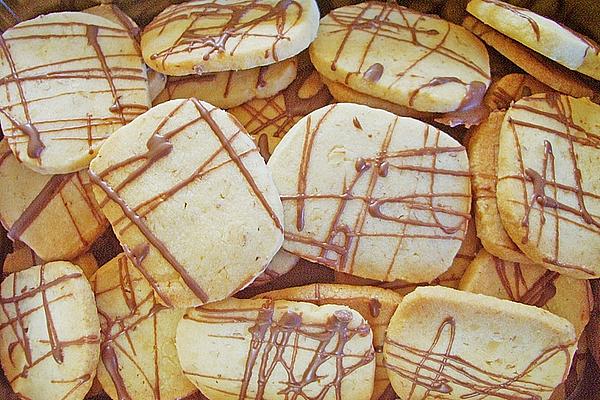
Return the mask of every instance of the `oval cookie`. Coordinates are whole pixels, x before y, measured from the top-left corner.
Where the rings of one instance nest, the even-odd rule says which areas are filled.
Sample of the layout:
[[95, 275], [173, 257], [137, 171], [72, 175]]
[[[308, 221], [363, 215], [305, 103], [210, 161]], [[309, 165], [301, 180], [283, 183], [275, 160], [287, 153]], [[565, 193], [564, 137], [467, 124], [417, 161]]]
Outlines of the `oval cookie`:
[[10, 275], [2, 283], [0, 291], [0, 359], [4, 372], [14, 391], [22, 398], [34, 400], [81, 400], [92, 385], [99, 357], [100, 328], [92, 291], [86, 278], [78, 267], [68, 262], [60, 261], [32, 267]]
[[144, 400], [148, 399], [163, 400], [174, 400], [182, 398], [195, 392], [196, 388], [184, 376], [180, 366], [175, 345], [176, 328], [186, 309], [170, 309], [163, 306], [156, 300], [152, 287], [124, 254], [121, 254], [100, 268], [92, 280], [101, 326], [101, 361], [98, 368], [98, 378], [103, 388], [112, 399]]
[[194, 0], [168, 7], [153, 19], [144, 29], [141, 40], [142, 51], [147, 64], [154, 69], [165, 74], [179, 76], [183, 75], [247, 69], [270, 64], [292, 57], [308, 47], [316, 35], [318, 25], [319, 13], [316, 2], [312, 0], [257, 0], [249, 2], [245, 0]]
[[157, 106], [117, 132], [103, 147], [90, 166], [90, 173], [97, 199], [129, 257], [151, 283], [164, 304], [185, 307], [222, 299], [250, 284], [266, 267], [282, 244], [282, 206], [269, 172], [255, 145], [236, 120], [224, 111], [194, 99], [168, 101]]
[[299, 398], [317, 398], [327, 400], [350, 398], [358, 400], [369, 400], [372, 392], [375, 367], [375, 359], [371, 329], [359, 313], [345, 306], [333, 305], [318, 306], [307, 303], [265, 299], [249, 300], [229, 299], [225, 301], [189, 310], [178, 325], [177, 332], [177, 349], [185, 375], [209, 398], [228, 399], [286, 399], [292, 396]]
[[284, 247], [287, 251], [336, 270], [367, 278], [385, 281], [400, 279], [416, 282], [433, 280], [449, 268], [464, 238], [470, 209], [470, 187], [468, 165], [465, 149], [448, 135], [425, 123], [361, 105], [340, 103], [322, 108], [301, 119], [287, 134], [276, 149], [268, 164], [280, 193], [284, 206], [286, 233]]
[[109, 135], [148, 109], [150, 101], [146, 74], [137, 43], [131, 38], [127, 30], [108, 20], [91, 14], [66, 12], [45, 15], [20, 23], [3, 33], [0, 43], [0, 119], [4, 133], [15, 156], [30, 168], [44, 174], [64, 174], [85, 168]]
[[534, 95], [516, 102], [507, 112], [501, 128], [498, 161], [497, 203], [503, 225], [511, 238], [534, 263], [543, 265], [547, 268], [580, 279], [588, 279], [600, 276], [600, 177], [597, 173], [598, 160], [600, 156], [600, 107], [587, 99], [578, 99], [554, 93]]

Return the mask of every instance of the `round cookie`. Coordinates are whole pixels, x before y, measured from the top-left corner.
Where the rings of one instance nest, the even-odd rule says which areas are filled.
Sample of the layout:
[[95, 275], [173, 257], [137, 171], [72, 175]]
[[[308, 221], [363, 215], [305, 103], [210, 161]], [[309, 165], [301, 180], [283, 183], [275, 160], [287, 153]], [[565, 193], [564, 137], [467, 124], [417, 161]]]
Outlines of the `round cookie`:
[[222, 110], [195, 99], [169, 101], [156, 106], [110, 137], [90, 166], [90, 175], [97, 199], [129, 257], [151, 283], [164, 304], [185, 307], [223, 299], [250, 284], [266, 267], [282, 244], [282, 206], [270, 174], [251, 139], [235, 119]]
[[474, 199], [474, 216], [477, 229], [477, 234], [484, 248], [495, 256], [508, 261], [530, 264], [532, 263], [512, 240], [504, 228], [498, 209], [496, 197], [497, 171], [497, 163], [500, 131], [505, 115], [503, 111], [493, 111], [486, 121], [471, 130], [468, 148], [469, 161], [472, 175], [472, 188]]
[[297, 266], [300, 258], [282, 249], [280, 249], [275, 255], [263, 273], [256, 278], [252, 283], [251, 286], [256, 287], [264, 285], [274, 280], [287, 273]]
[[186, 309], [167, 308], [158, 303], [151, 286], [126, 256], [122, 253], [99, 269], [92, 281], [100, 320], [102, 340], [101, 345], [101, 361], [98, 367], [98, 379], [106, 392], [114, 400], [122, 399], [139, 400], [153, 399], [158, 400], [176, 400], [187, 396], [195, 392], [197, 388], [188, 381], [180, 367], [175, 344], [175, 336], [177, 325], [184, 314]]
[[327, 88], [320, 79], [319, 74], [311, 67], [307, 66], [299, 69], [297, 78], [286, 88], [273, 96], [263, 99], [254, 99], [228, 110], [231, 114], [239, 120], [257, 144], [264, 159], [268, 161], [275, 148], [290, 128], [301, 118], [311, 112], [328, 104], [332, 103], [333, 99]]
[[547, 59], [515, 41], [507, 37], [496, 31], [472, 17], [468, 16], [463, 20], [463, 26], [476, 35], [486, 43], [533, 77], [557, 91], [563, 93], [576, 97], [588, 97], [597, 96], [593, 87], [574, 76], [571, 71]]
[[467, 11], [489, 26], [516, 41], [566, 67], [600, 80], [600, 47], [592, 40], [552, 20], [525, 9], [497, 0], [471, 0], [467, 6]]
[[296, 57], [273, 64], [245, 70], [208, 73], [200, 75], [174, 76], [168, 77], [165, 88], [154, 100], [153, 104], [158, 104], [168, 100], [195, 97], [221, 108], [231, 108], [256, 98], [262, 98], [269, 97], [286, 88], [296, 77], [297, 62]]
[[376, 359], [376, 368], [373, 392], [370, 399], [377, 400], [383, 394], [389, 385], [386, 369], [383, 365], [383, 356], [382, 351], [386, 330], [390, 319], [398, 305], [403, 300], [401, 296], [392, 291], [374, 287], [316, 283], [300, 287], [293, 287], [260, 294], [257, 298], [266, 298], [274, 300], [282, 300], [308, 302], [318, 305], [329, 304], [335, 304], [347, 306], [359, 312], [368, 323], [373, 333], [373, 343]]
[[0, 41], [0, 75], [4, 77], [0, 86], [0, 122], [11, 149], [18, 159], [31, 169], [44, 174], [63, 174], [86, 168], [105, 140], [114, 131], [148, 109], [150, 102], [146, 75], [137, 43], [130, 36], [128, 31], [104, 18], [85, 13], [66, 12], [45, 15], [20, 23], [4, 32]]
[[284, 204], [285, 238], [284, 248], [291, 253], [341, 272], [383, 281], [402, 279], [412, 282], [432, 281], [449, 268], [465, 236], [471, 200], [468, 163], [464, 147], [440, 130], [417, 120], [395, 116], [389, 112], [355, 104], [339, 103], [314, 111], [294, 125], [275, 150], [268, 163]]
[[7, 379], [20, 398], [35, 400], [82, 400], [93, 382], [99, 357], [100, 328], [93, 293], [87, 280], [80, 269], [69, 262], [60, 261], [37, 266], [9, 275], [2, 283], [0, 291], [0, 360]]
[[513, 102], [537, 93], [543, 93], [552, 91], [552, 89], [531, 76], [526, 74], [513, 73], [504, 76], [492, 83], [484, 98], [484, 104], [491, 110], [507, 110]]
[[533, 263], [542, 265], [549, 269], [580, 279], [588, 279], [600, 276], [600, 177], [596, 172], [600, 151], [600, 107], [587, 99], [576, 99], [553, 92], [535, 95], [519, 100], [508, 110], [501, 128], [498, 157], [497, 203], [503, 225], [511, 238]]
[[590, 313], [593, 305], [591, 299], [591, 289], [588, 281], [574, 279], [534, 264], [523, 264], [505, 261], [492, 255], [485, 250], [481, 250], [465, 272], [458, 288], [460, 290], [477, 293], [541, 307], [570, 321], [575, 328], [577, 336], [581, 335], [590, 318]]
[[478, 294], [438, 286], [419, 288], [407, 295], [397, 309], [388, 327], [384, 350], [385, 363], [393, 388], [400, 398], [408, 400], [414, 399], [515, 398], [548, 400], [554, 389], [566, 378], [576, 347], [576, 337], [573, 326], [566, 320], [539, 308]]
[[84, 171], [63, 175], [41, 175], [21, 164], [12, 153], [5, 139], [0, 142], [0, 185], [3, 189], [0, 193], [0, 222], [8, 231], [8, 237], [14, 241], [19, 240], [24, 242], [42, 259], [48, 261], [68, 259], [74, 258], [86, 251], [95, 240], [106, 229], [107, 221], [100, 211], [94, 197], [88, 176]]
[[207, 397], [214, 399], [288, 399], [292, 395], [297, 398], [329, 400], [351, 398], [357, 400], [367, 400], [371, 398], [375, 369], [375, 355], [372, 343], [372, 334], [369, 325], [357, 311], [342, 305], [328, 305], [318, 306], [308, 303], [266, 299], [242, 300], [232, 299], [188, 310], [177, 328], [176, 344], [181, 364], [185, 374]]
[[490, 82], [489, 60], [485, 46], [472, 34], [463, 28], [434, 16], [422, 14], [393, 3], [372, 1], [335, 9], [322, 19], [317, 37], [310, 48], [310, 56], [316, 69], [327, 79], [344, 85], [356, 91], [419, 111], [443, 113], [454, 111], [467, 107], [478, 97], [479, 102]]
[[250, 2], [243, 0], [194, 0], [168, 7], [154, 18], [144, 29], [141, 40], [142, 52], [146, 63], [153, 69], [166, 74], [177, 76], [234, 70], [243, 70], [271, 64], [290, 58], [308, 47], [315, 37], [319, 23], [319, 12], [315, 0], [257, 0]]

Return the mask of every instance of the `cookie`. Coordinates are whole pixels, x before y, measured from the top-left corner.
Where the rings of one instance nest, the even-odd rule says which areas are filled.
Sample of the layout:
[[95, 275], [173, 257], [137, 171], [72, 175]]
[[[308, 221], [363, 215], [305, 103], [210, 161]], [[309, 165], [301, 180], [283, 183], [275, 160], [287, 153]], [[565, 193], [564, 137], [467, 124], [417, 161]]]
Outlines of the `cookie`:
[[432, 281], [449, 268], [464, 238], [470, 209], [470, 188], [468, 163], [464, 147], [442, 131], [417, 120], [397, 116], [388, 112], [357, 104], [339, 103], [314, 111], [294, 125], [279, 144], [268, 163], [284, 204], [285, 238], [284, 248], [291, 253], [341, 272], [383, 281], [402, 279], [412, 282]]
[[501, 128], [498, 157], [497, 203], [503, 225], [511, 238], [532, 261], [549, 269], [580, 279], [588, 279], [600, 276], [600, 176], [595, 172], [600, 152], [600, 107], [587, 99], [577, 99], [552, 92], [534, 95], [516, 102], [507, 112]]
[[552, 89], [531, 76], [526, 74], [513, 73], [504, 76], [492, 83], [484, 98], [484, 104], [491, 110], [507, 110], [513, 102], [536, 93], [543, 93], [552, 91]]
[[[7, 254], [4, 260], [2, 271], [5, 276], [11, 273], [22, 271], [36, 265], [43, 264], [44, 261], [37, 256], [37, 254], [26, 245], [18, 241], [14, 243], [14, 249], [12, 253]], [[87, 278], [89, 278], [95, 273], [98, 268], [98, 264], [93, 254], [86, 252], [73, 259], [71, 262], [79, 267]]]
[[8, 231], [8, 237], [14, 241], [19, 240], [25, 243], [42, 259], [47, 261], [71, 259], [83, 253], [105, 229], [107, 224], [106, 220], [100, 211], [93, 195], [89, 179], [85, 171], [61, 175], [41, 175], [28, 168], [13, 155], [4, 139], [0, 144], [0, 185], [3, 189], [0, 193], [0, 222]]
[[372, 1], [335, 9], [322, 19], [317, 38], [310, 47], [310, 56], [316, 69], [327, 79], [344, 85], [358, 92], [419, 111], [443, 113], [475, 108], [480, 102], [490, 82], [489, 60], [485, 46], [472, 34], [463, 28], [433, 16], [420, 13], [392, 3]]
[[328, 305], [318, 306], [307, 303], [265, 299], [249, 300], [230, 299], [189, 310], [178, 325], [176, 338], [178, 354], [185, 374], [209, 399], [259, 399], [316, 398], [327, 400], [350, 398], [358, 400], [367, 400], [371, 398], [375, 369], [375, 358], [370, 327], [359, 313], [348, 307], [339, 305]]
[[178, 76], [235, 70], [243, 70], [271, 64], [287, 59], [306, 49], [316, 36], [319, 16], [318, 6], [314, 0], [257, 0], [250, 2], [243, 0], [194, 0], [168, 7], [154, 18], [144, 29], [141, 40], [142, 52], [146, 63], [153, 69], [165, 74]]
[[90, 388], [95, 375], [100, 351], [100, 328], [93, 293], [87, 280], [80, 269], [69, 262], [60, 261], [37, 266], [9, 275], [2, 283], [0, 291], [0, 359], [3, 370], [13, 390], [21, 398], [36, 400], [71, 400], [82, 399]]
[[45, 15], [20, 23], [4, 32], [0, 41], [0, 74], [3, 78], [0, 82], [0, 120], [4, 133], [15, 156], [28, 167], [43, 174], [64, 174], [86, 168], [106, 139], [113, 132], [147, 110], [150, 102], [146, 74], [137, 44], [130, 36], [128, 31], [104, 18], [85, 13], [64, 12]]
[[186, 309], [168, 308], [158, 303], [151, 286], [126, 256], [122, 253], [99, 269], [92, 281], [101, 324], [101, 361], [98, 367], [98, 379], [106, 392], [113, 399], [140, 399], [173, 400], [182, 398], [195, 392], [196, 388], [184, 376], [179, 364], [175, 342], [175, 335], [177, 326]]
[[114, 134], [105, 144], [90, 166], [90, 175], [97, 199], [124, 248], [136, 266], [152, 284], [163, 304], [181, 307], [191, 306], [222, 299], [250, 284], [266, 267], [282, 244], [282, 206], [270, 174], [251, 139], [235, 119], [222, 110], [195, 99], [169, 101], [156, 106]]
[[308, 302], [316, 305], [335, 304], [347, 306], [359, 312], [368, 323], [372, 330], [373, 336], [373, 344], [376, 356], [376, 368], [373, 393], [371, 399], [378, 400], [389, 385], [386, 369], [383, 365], [383, 357], [382, 350], [385, 337], [385, 331], [397, 306], [402, 300], [402, 296], [388, 290], [374, 287], [316, 283], [300, 287], [293, 287], [260, 294], [258, 298], [266, 298], [274, 300], [282, 300]]
[[592, 40], [552, 20], [537, 14], [527, 9], [522, 8], [497, 0], [471, 0], [467, 6], [467, 11], [481, 21], [510, 38], [570, 69], [600, 80], [600, 47]]
[[487, 120], [471, 130], [468, 148], [469, 161], [472, 175], [472, 188], [474, 199], [474, 215], [477, 228], [477, 234], [484, 248], [492, 254], [504, 260], [528, 264], [532, 263], [512, 240], [504, 228], [498, 209], [496, 197], [497, 171], [498, 154], [500, 130], [505, 116], [504, 112], [496, 111], [491, 113]]
[[239, 120], [257, 144], [264, 159], [268, 161], [275, 148], [290, 128], [304, 116], [315, 110], [333, 102], [333, 98], [321, 80], [319, 74], [311, 67], [299, 68], [297, 78], [285, 89], [271, 97], [263, 99], [254, 99], [228, 110], [231, 114]]
[[564, 67], [552, 62], [528, 48], [496, 31], [472, 17], [468, 16], [463, 20], [463, 26], [483, 40], [486, 43], [533, 77], [557, 91], [563, 93], [576, 97], [589, 97], [596, 96], [594, 88], [590, 85], [575, 77], [571, 71]]
[[457, 288], [460, 281], [465, 271], [474, 258], [481, 247], [476, 235], [475, 225], [471, 221], [468, 225], [466, 236], [450, 268], [441, 275], [430, 282], [411, 283], [403, 280], [396, 280], [389, 282], [384, 282], [361, 278], [347, 274], [338, 272], [335, 273], [335, 283], [354, 285], [364, 285], [375, 286], [391, 290], [403, 296], [411, 292], [418, 287], [423, 286], [430, 286], [440, 285], [453, 288]]
[[516, 398], [548, 399], [554, 390], [566, 377], [576, 348], [576, 337], [574, 329], [569, 321], [538, 308], [491, 297], [438, 286], [418, 288], [405, 297], [390, 321], [384, 346], [385, 361], [392, 386], [400, 398], [407, 400], [417, 399]]
[[83, 12], [99, 16], [117, 24], [127, 30], [130, 36], [134, 41], [139, 43], [141, 31], [139, 27], [135, 21], [120, 9], [117, 5], [111, 3], [109, 4], [104, 3], [85, 9]]
[[465, 272], [458, 289], [474, 293], [478, 293], [544, 308], [549, 311], [570, 321], [575, 328], [577, 336], [581, 335], [589, 320], [592, 307], [591, 289], [588, 281], [574, 279], [534, 264], [523, 264], [505, 261], [492, 255], [485, 250], [481, 250]]
[[252, 283], [252, 286], [257, 287], [267, 284], [292, 270], [298, 263], [300, 258], [282, 249], [280, 249], [275, 255], [263, 273], [256, 278]]
[[245, 70], [210, 73], [198, 75], [174, 76], [168, 77], [165, 89], [153, 100], [155, 105], [173, 99], [181, 99], [195, 97], [221, 108], [231, 108], [256, 98], [262, 98], [269, 97], [286, 88], [296, 77], [297, 60], [292, 58], [284, 61], [269, 65]]

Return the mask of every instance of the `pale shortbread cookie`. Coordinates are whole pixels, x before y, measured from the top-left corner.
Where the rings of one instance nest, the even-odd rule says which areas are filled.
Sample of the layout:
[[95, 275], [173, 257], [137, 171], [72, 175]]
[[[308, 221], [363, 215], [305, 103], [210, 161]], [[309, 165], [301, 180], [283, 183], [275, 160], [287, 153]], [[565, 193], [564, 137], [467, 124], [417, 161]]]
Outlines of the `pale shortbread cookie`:
[[324, 107], [308, 115], [295, 124], [277, 147], [268, 163], [284, 204], [286, 239], [283, 248], [301, 257], [341, 272], [383, 281], [402, 279], [412, 282], [432, 281], [449, 268], [465, 236], [471, 200], [468, 164], [465, 148], [442, 131], [417, 120], [397, 116], [388, 112], [356, 104], [340, 103]]
[[122, 253], [101, 267], [92, 280], [101, 326], [101, 361], [98, 368], [98, 379], [106, 392], [114, 400], [122, 399], [139, 400], [153, 399], [158, 400], [174, 400], [182, 398], [195, 392], [196, 388], [185, 377], [180, 367], [175, 344], [175, 335], [177, 326], [186, 309], [168, 308], [158, 303], [151, 286], [126, 256]]
[[576, 99], [553, 92], [546, 94], [539, 94], [517, 101], [507, 112], [501, 129], [498, 157], [497, 203], [503, 225], [511, 238], [534, 264], [543, 264], [546, 268], [580, 279], [588, 279], [600, 276], [600, 175], [596, 172], [600, 155], [600, 107], [587, 99]]
[[511, 399], [515, 398], [547, 400], [555, 388], [566, 378], [576, 347], [576, 336], [572, 324], [566, 320], [539, 308], [483, 295], [438, 286], [419, 288], [407, 295], [397, 309], [388, 328], [384, 350], [385, 362], [392, 385], [399, 397], [405, 400], [422, 399], [461, 399], [470, 398]]
[[513, 102], [536, 93], [543, 93], [552, 91], [552, 89], [531, 76], [526, 74], [513, 73], [504, 76], [492, 83], [484, 99], [484, 104], [491, 110], [507, 110]]
[[297, 62], [296, 57], [273, 64], [245, 70], [210, 73], [168, 77], [164, 90], [154, 99], [153, 103], [158, 104], [168, 100], [195, 97], [221, 108], [231, 108], [256, 98], [264, 98], [269, 97], [286, 88], [295, 79], [297, 70]]
[[317, 38], [310, 48], [311, 59], [319, 73], [329, 80], [339, 83], [359, 92], [420, 111], [431, 112], [450, 112], [469, 106], [477, 96], [479, 102], [490, 81], [489, 61], [486, 48], [476, 37], [465, 29], [434, 16], [422, 14], [395, 4], [373, 1], [335, 9], [322, 19]]
[[260, 294], [257, 298], [268, 298], [274, 300], [282, 300], [308, 302], [318, 305], [329, 304], [335, 304], [347, 306], [359, 312], [368, 323], [372, 330], [373, 336], [373, 342], [376, 358], [376, 367], [373, 392], [371, 398], [373, 400], [379, 399], [389, 385], [389, 381], [386, 370], [383, 364], [383, 355], [382, 351], [387, 327], [390, 319], [398, 305], [402, 300], [402, 296], [392, 291], [369, 286], [357, 286], [334, 284], [316, 283], [309, 285], [278, 290]]
[[485, 42], [526, 72], [541, 82], [555, 90], [576, 97], [590, 97], [595, 96], [595, 89], [590, 85], [575, 77], [571, 71], [549, 60], [479, 21], [473, 17], [467, 16], [463, 22], [463, 26], [483, 40]]
[[19, 240], [24, 242], [42, 259], [46, 261], [72, 259], [83, 253], [106, 228], [107, 222], [100, 210], [92, 192], [90, 181], [85, 171], [62, 175], [40, 175], [17, 161], [4, 139], [0, 144], [0, 187], [0, 221], [8, 231], [8, 237], [14, 241]]
[[156, 106], [116, 133], [108, 140], [90, 166], [90, 173], [97, 199], [112, 225], [116, 235], [136, 265], [151, 282], [164, 304], [184, 307], [222, 299], [250, 284], [266, 267], [282, 244], [282, 205], [270, 174], [254, 143], [235, 119], [222, 110], [195, 99], [169, 101]]
[[525, 9], [497, 0], [471, 0], [467, 6], [467, 11], [486, 24], [510, 38], [515, 40], [535, 51], [568, 68], [590, 76], [596, 79], [600, 79], [600, 47], [592, 40], [552, 20]]
[[498, 209], [496, 200], [497, 164], [500, 130], [505, 116], [504, 112], [496, 111], [491, 113], [487, 120], [471, 130], [468, 148], [469, 161], [472, 175], [472, 188], [474, 200], [474, 217], [477, 228], [477, 234], [484, 248], [489, 252], [499, 258], [510, 261], [522, 263], [532, 263], [512, 240], [504, 228]]
[[214, 72], [249, 69], [278, 62], [291, 57], [306, 49], [316, 36], [319, 21], [319, 11], [315, 0], [254, 0], [250, 2], [246, 0], [194, 0], [168, 7], [154, 18], [144, 29], [141, 40], [142, 51], [147, 64], [154, 69], [165, 74], [178, 76]]
[[593, 306], [589, 282], [585, 280], [577, 280], [533, 264], [524, 264], [509, 262], [493, 256], [485, 250], [481, 250], [465, 272], [458, 289], [487, 295], [544, 308], [549, 311], [570, 321], [575, 328], [577, 336], [581, 335], [590, 318], [590, 313]]
[[35, 400], [82, 400], [91, 386], [95, 375], [100, 353], [100, 327], [92, 290], [81, 270], [69, 262], [60, 261], [37, 266], [9, 275], [2, 283], [0, 291], [0, 359], [4, 373], [19, 398]]
[[[32, 250], [22, 242], [18, 241], [13, 244], [14, 250], [6, 256], [3, 263], [2, 269], [4, 276], [9, 274], [27, 269], [35, 265], [39, 265], [45, 262]], [[71, 262], [79, 267], [87, 278], [89, 278], [95, 273], [98, 268], [97, 262], [93, 254], [89, 252], [86, 252], [74, 258]]]
[[475, 223], [469, 222], [465, 238], [450, 268], [441, 275], [430, 282], [411, 283], [403, 280], [396, 280], [389, 282], [384, 282], [362, 278], [339, 272], [335, 273], [335, 283], [354, 285], [364, 285], [375, 286], [391, 290], [403, 296], [411, 292], [418, 287], [423, 286], [431, 286], [440, 285], [453, 288], [457, 288], [462, 277], [465, 271], [478, 252], [481, 246], [476, 234]]
[[252, 286], [256, 287], [264, 285], [274, 280], [287, 273], [297, 266], [300, 258], [282, 249], [280, 249], [275, 255], [263, 273], [256, 278], [252, 283]]
[[254, 99], [228, 110], [233, 115], [238, 119], [255, 141], [263, 158], [268, 161], [275, 148], [290, 128], [300, 119], [311, 112], [333, 102], [333, 98], [321, 80], [319, 74], [310, 66], [304, 66], [300, 65], [297, 77], [288, 87], [275, 95], [264, 99]]
[[62, 174], [76, 171], [86, 167], [109, 135], [148, 109], [150, 103], [146, 73], [137, 43], [131, 38], [128, 31], [104, 18], [85, 13], [66, 12], [45, 15], [20, 23], [3, 33], [0, 42], [0, 74], [3, 78], [0, 87], [0, 122], [13, 152], [28, 167], [44, 174]]
[[232, 299], [189, 310], [178, 325], [176, 345], [184, 374], [210, 399], [288, 399], [291, 394], [300, 398], [316, 398], [324, 400], [344, 399], [369, 400], [372, 394], [375, 368], [375, 357], [372, 341], [372, 333], [368, 324], [358, 312], [346, 306], [336, 305], [317, 306], [309, 303], [266, 299], [242, 300]]

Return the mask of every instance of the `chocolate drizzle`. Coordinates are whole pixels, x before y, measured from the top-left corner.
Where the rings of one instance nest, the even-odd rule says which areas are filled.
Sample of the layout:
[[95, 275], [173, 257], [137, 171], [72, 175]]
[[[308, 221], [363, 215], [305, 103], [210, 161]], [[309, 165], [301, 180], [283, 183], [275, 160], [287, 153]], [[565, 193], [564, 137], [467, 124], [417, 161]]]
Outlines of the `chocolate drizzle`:
[[383, 75], [384, 69], [383, 65], [379, 63], [373, 63], [363, 74], [364, 79], [369, 80], [367, 81], [375, 82], [379, 81], [382, 75]]
[[375, 298], [371, 298], [369, 301], [369, 310], [370, 314], [373, 318], [377, 318], [380, 314], [382, 305], [381, 304], [379, 300]]
[[[556, 294], [556, 290], [555, 281], [561, 276], [557, 273], [552, 271], [546, 271], [542, 274], [530, 285], [527, 284], [522, 270], [522, 266], [518, 263], [513, 263], [502, 260], [494, 256], [495, 268], [499, 279], [506, 294], [510, 300], [539, 307], [544, 307]], [[509, 279], [512, 271], [513, 278]]]
[[479, 81], [474, 81], [467, 85], [466, 86], [466, 94], [456, 110], [442, 115], [442, 116], [435, 118], [436, 121], [453, 127], [460, 125], [465, 125], [467, 128], [479, 124], [487, 118], [490, 112], [489, 108], [483, 103], [483, 100], [488, 86], [484, 83]]

